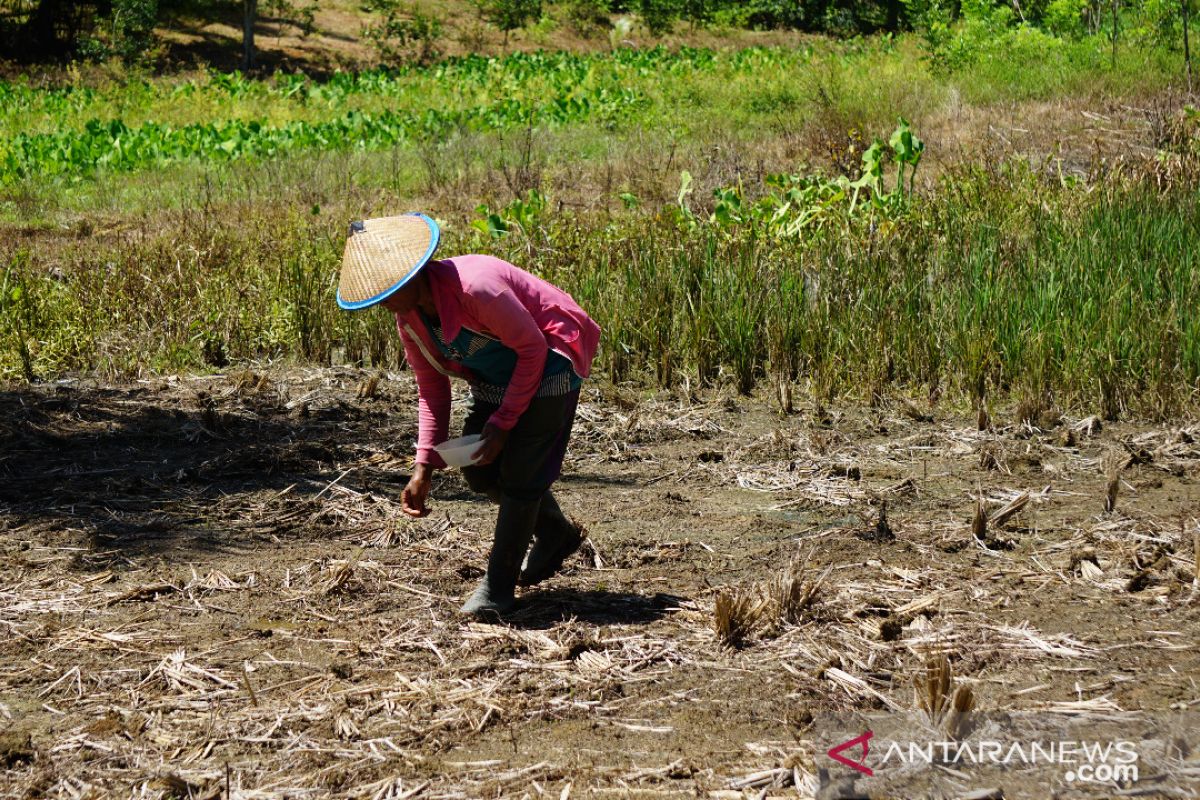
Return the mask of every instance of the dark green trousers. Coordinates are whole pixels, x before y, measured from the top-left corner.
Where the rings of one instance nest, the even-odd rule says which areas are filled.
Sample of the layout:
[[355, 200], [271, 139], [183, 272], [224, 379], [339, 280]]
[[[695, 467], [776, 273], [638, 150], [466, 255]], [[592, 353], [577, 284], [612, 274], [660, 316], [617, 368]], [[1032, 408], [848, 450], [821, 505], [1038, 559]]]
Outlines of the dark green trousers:
[[[574, 534], [576, 529], [560, 509], [549, 487], [559, 476], [575, 415], [579, 394], [578, 390], [564, 396], [535, 398], [511, 431], [503, 452], [489, 465], [463, 468], [464, 478], [473, 490], [487, 496], [500, 505], [492, 552], [489, 562], [489, 575], [503, 586], [514, 580], [531, 538], [552, 541]], [[479, 433], [498, 406], [473, 399], [463, 430], [464, 435]]]

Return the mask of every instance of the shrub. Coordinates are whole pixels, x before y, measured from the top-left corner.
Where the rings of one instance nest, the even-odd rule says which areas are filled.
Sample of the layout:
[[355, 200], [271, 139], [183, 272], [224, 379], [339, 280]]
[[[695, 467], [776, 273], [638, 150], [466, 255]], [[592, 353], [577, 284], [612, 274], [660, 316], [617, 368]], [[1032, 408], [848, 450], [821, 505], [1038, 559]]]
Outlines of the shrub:
[[610, 5], [608, 0], [571, 0], [566, 5], [566, 16], [568, 22], [576, 32], [585, 37], [589, 37], [598, 33], [609, 26]]
[[680, 16], [683, 9], [681, 0], [639, 0], [638, 13], [649, 32], [653, 36], [661, 36], [671, 32], [675, 20]]
[[[1011, 7], [994, 5], [990, 0], [963, 0], [961, 20], [955, 25], [951, 25], [948, 16], [938, 4], [930, 4], [922, 16], [927, 24], [924, 34], [928, 56], [935, 66], [951, 71], [994, 60], [1010, 64], [1040, 64], [1068, 57], [1068, 50], [1062, 38], [1027, 23], [1018, 23]], [[1070, 11], [1064, 7], [1054, 11], [1060, 24], [1067, 25]], [[1079, 0], [1054, 0], [1058, 3], [1068, 4]]]
[[1084, 34], [1083, 16], [1086, 12], [1088, 7], [1088, 0], [1052, 0], [1046, 7], [1043, 19], [1044, 26], [1052, 33], [1057, 36], [1067, 38], [1078, 38]]
[[748, 24], [760, 28], [796, 28], [811, 27], [815, 21], [808, 12], [807, 5], [796, 0], [751, 0], [747, 5]]
[[542, 15], [540, 18], [526, 27], [526, 33], [529, 39], [540, 46], [545, 46], [549, 40], [550, 35], [558, 28], [559, 24], [557, 20], [548, 15]]
[[85, 58], [100, 60], [116, 57], [126, 61], [138, 61], [148, 55], [153, 38], [153, 29], [158, 15], [158, 0], [113, 0], [109, 14], [97, 20], [92, 33], [81, 40], [79, 46], [79, 55]]
[[428, 63], [441, 55], [442, 24], [436, 15], [425, 12], [415, 4], [404, 3], [399, 0], [366, 0], [363, 10], [380, 14], [382, 18], [365, 29], [364, 34], [372, 43], [382, 62]]
[[1197, 16], [1200, 12], [1200, 4], [1193, 0], [1164, 0], [1144, 0], [1133, 26], [1127, 29], [1132, 38], [1143, 39], [1156, 44], [1163, 45], [1172, 50], [1182, 49], [1183, 40], [1183, 17], [1181, 5], [1186, 3], [1190, 18], [1189, 24], [1194, 50], [1197, 30], [1196, 25]]
[[472, 0], [481, 17], [504, 33], [506, 46], [509, 32], [523, 27], [542, 17], [542, 0]]

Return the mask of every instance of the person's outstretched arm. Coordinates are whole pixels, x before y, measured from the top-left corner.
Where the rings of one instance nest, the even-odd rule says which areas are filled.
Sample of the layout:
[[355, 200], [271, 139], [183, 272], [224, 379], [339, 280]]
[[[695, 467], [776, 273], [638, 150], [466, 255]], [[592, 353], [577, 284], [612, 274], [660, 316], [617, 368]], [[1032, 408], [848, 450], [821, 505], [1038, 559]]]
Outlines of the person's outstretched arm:
[[436, 369], [425, 357], [420, 348], [401, 326], [400, 333], [407, 361], [412, 369], [418, 386], [418, 439], [414, 472], [402, 494], [401, 503], [403, 512], [414, 517], [422, 517], [429, 513], [427, 501], [431, 488], [433, 471], [446, 465], [433, 446], [447, 438], [450, 418], [451, 389], [448, 377]]

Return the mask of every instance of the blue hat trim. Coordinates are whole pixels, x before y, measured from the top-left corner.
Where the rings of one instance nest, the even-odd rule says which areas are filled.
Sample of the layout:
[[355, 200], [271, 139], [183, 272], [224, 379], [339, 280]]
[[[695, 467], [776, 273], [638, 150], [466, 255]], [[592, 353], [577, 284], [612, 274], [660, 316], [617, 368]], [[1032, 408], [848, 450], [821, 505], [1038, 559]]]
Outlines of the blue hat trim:
[[[413, 268], [396, 283], [374, 296], [360, 301], [349, 302], [342, 299], [339, 288], [337, 294], [337, 303], [344, 310], [359, 310], [379, 303], [408, 283], [432, 257], [440, 242], [440, 228], [434, 220], [425, 214], [416, 212], [410, 215], [422, 218], [430, 228], [432, 235], [430, 244], [426, 252]], [[361, 223], [351, 223], [351, 229], [352, 233], [363, 229]]]

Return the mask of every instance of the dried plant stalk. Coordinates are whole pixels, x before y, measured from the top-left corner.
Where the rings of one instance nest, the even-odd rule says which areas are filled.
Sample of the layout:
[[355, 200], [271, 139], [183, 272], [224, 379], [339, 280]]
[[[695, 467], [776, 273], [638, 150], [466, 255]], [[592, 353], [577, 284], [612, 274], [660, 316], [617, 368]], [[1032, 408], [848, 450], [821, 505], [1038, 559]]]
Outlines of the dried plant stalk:
[[1193, 533], [1193, 552], [1194, 560], [1193, 564], [1194, 582], [1200, 586], [1200, 526]]
[[1115, 470], [1109, 474], [1106, 490], [1104, 509], [1106, 513], [1113, 513], [1116, 508], [1120, 482], [1120, 475], [1119, 471]]
[[358, 726], [348, 712], [342, 712], [335, 717], [334, 724], [334, 731], [338, 738], [347, 741], [351, 741], [360, 738], [361, 732]]
[[931, 422], [935, 419], [931, 414], [927, 414], [906, 398], [901, 397], [900, 400], [902, 411], [909, 418], [918, 422]]
[[1030, 495], [1028, 491], [1024, 491], [1019, 496], [1015, 498], [992, 515], [989, 521], [997, 528], [1001, 527], [1014, 516], [1024, 509], [1030, 500]]
[[244, 687], [251, 701], [252, 706], [258, 707], [258, 699], [249, 678], [249, 673], [245, 662], [243, 662], [241, 673], [241, 675]]
[[830, 573], [829, 569], [814, 579], [807, 579], [804, 574], [807, 565], [803, 563], [795, 563], [768, 585], [768, 595], [780, 618], [787, 623], [796, 624], [800, 623], [806, 615], [810, 613], [818, 601], [825, 581]]
[[150, 783], [159, 789], [165, 798], [188, 798], [200, 796], [202, 787], [193, 784], [173, 772], [165, 771]]
[[370, 399], [376, 396], [382, 375], [382, 373], [378, 373], [371, 376], [358, 387], [357, 394], [357, 399]]
[[236, 393], [240, 395], [257, 392], [263, 392], [270, 388], [270, 381], [267, 375], [258, 373], [248, 369], [235, 373], [232, 377]]
[[1044, 403], [1038, 398], [1031, 396], [1026, 396], [1018, 405], [1016, 412], [1016, 416], [1018, 424], [1031, 426], [1035, 424], [1045, 407]]
[[931, 724], [938, 725], [942, 723], [949, 737], [957, 739], [969, 732], [968, 714], [976, 708], [976, 699], [970, 686], [961, 685], [952, 691], [954, 684], [953, 671], [946, 653], [928, 655], [924, 670], [915, 675], [913, 680], [918, 707], [925, 713]]
[[792, 383], [789, 377], [785, 374], [779, 374], [776, 379], [776, 393], [781, 412], [785, 414], [790, 414], [794, 413], [795, 408]]
[[970, 733], [969, 713], [975, 709], [976, 701], [972, 688], [965, 685], [959, 685], [955, 691], [952, 699], [951, 706], [945, 722], [944, 729], [951, 739], [960, 740]]
[[1082, 560], [1079, 565], [1080, 576], [1085, 579], [1093, 581], [1100, 580], [1103, 576], [1103, 571], [1097, 563], [1091, 560]]
[[762, 620], [767, 600], [760, 595], [742, 590], [736, 590], [731, 593], [722, 591], [716, 596], [714, 608], [714, 626], [719, 639], [724, 645], [735, 648], [740, 647]]
[[986, 539], [988, 527], [988, 519], [984, 508], [982, 496], [978, 496], [974, 516], [972, 523], [972, 533], [978, 540], [982, 541]]
[[928, 657], [922, 683], [919, 675], [917, 680], [918, 700], [923, 711], [935, 722], [941, 719], [949, 700], [949, 691], [952, 679], [952, 671], [947, 656], [944, 653]]
[[364, 548], [358, 547], [347, 561], [335, 563], [330, 570], [330, 576], [324, 587], [324, 594], [331, 595], [343, 591], [354, 576], [356, 568], [364, 552]]

